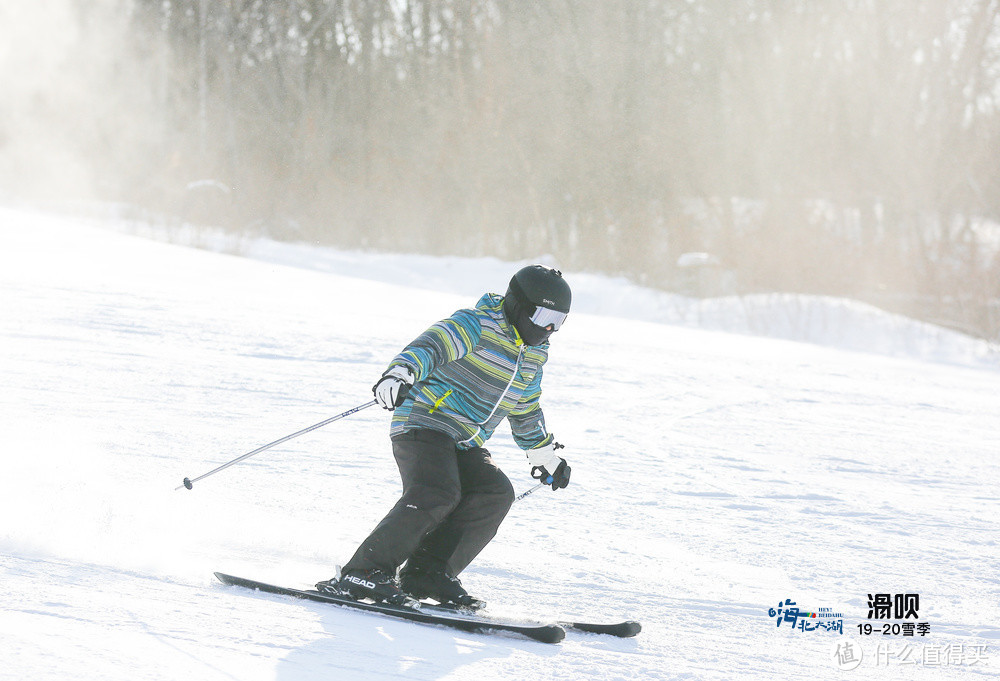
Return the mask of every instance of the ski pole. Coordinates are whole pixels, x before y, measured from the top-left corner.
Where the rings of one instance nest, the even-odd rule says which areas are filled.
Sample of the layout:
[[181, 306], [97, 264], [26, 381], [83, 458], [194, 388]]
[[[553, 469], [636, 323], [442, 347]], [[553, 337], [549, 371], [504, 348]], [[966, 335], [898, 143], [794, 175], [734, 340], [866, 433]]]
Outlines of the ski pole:
[[539, 483], [522, 493], [518, 495], [514, 498], [514, 502], [520, 501], [529, 495], [541, 488], [547, 486], [545, 483]]
[[258, 448], [226, 463], [194, 479], [184, 478], [181, 486], [176, 487], [175, 491], [185, 488], [191, 490], [194, 483], [210, 476], [263, 451], [341, 419], [376, 404], [375, 399], [335, 416]]

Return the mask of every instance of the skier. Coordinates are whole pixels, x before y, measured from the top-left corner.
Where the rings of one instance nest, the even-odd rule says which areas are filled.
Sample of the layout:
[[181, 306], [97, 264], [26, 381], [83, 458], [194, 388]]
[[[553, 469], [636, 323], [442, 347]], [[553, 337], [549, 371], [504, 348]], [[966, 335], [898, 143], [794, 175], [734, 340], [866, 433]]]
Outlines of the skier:
[[484, 605], [463, 588], [458, 576], [494, 537], [514, 499], [513, 486], [483, 446], [503, 419], [508, 419], [515, 442], [526, 452], [532, 476], [556, 490], [568, 486], [571, 469], [557, 451], [562, 448], [547, 430], [540, 404], [542, 367], [547, 358], [550, 336], [563, 324], [571, 305], [571, 291], [560, 271], [536, 264], [516, 271], [504, 296], [486, 293], [473, 309], [463, 309], [432, 326], [397, 354], [372, 390], [379, 405], [393, 413], [390, 430], [393, 453], [403, 482], [403, 495], [334, 578], [316, 584], [318, 591], [400, 605], [424, 598], [472, 608]]

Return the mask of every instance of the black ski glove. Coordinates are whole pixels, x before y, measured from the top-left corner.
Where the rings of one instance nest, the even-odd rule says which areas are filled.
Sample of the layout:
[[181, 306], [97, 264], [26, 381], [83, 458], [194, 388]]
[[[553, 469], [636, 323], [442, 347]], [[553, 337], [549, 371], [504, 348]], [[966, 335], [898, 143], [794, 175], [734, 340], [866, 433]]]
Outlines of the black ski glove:
[[553, 490], [567, 487], [570, 480], [571, 468], [564, 459], [557, 457], [559, 462], [552, 473], [549, 473], [545, 466], [532, 467], [532, 477], [538, 480], [544, 484], [550, 484]]
[[554, 453], [558, 450], [565, 447], [555, 441], [549, 451], [545, 447], [541, 451], [533, 450], [528, 452], [529, 461], [532, 465], [531, 476], [542, 483], [551, 486], [553, 490], [567, 487], [570, 480], [571, 468], [563, 458]]

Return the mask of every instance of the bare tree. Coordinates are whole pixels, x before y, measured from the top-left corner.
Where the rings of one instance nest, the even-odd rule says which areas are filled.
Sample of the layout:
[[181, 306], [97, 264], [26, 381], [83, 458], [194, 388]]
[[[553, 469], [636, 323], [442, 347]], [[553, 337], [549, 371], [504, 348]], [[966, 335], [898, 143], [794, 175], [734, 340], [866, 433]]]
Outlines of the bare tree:
[[121, 0], [130, 10], [134, 38], [119, 60], [140, 56], [151, 87], [144, 105], [121, 110], [145, 148], [130, 165], [100, 167], [106, 186], [118, 180], [120, 197], [190, 217], [191, 186], [228, 188], [218, 210], [201, 216], [233, 228], [344, 245], [523, 258], [552, 253], [566, 266], [626, 274], [638, 280], [670, 286], [678, 257], [687, 251], [713, 251], [737, 276], [742, 291], [797, 291], [859, 296], [915, 314], [937, 299], [936, 319], [954, 304], [953, 321], [988, 332], [988, 311], [996, 298], [997, 243], [988, 237], [1000, 211], [1000, 0], [842, 0], [649, 0], [498, 2], [494, 0], [224, 0]]

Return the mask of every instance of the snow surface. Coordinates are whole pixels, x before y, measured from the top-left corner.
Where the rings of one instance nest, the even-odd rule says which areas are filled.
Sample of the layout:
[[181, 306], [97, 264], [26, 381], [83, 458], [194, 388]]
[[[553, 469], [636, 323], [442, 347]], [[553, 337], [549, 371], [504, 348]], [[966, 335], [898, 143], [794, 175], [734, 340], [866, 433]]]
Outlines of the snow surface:
[[[885, 312], [865, 303], [829, 297], [785, 294], [734, 296], [700, 300], [640, 286], [619, 278], [573, 272], [574, 311], [592, 314], [814, 343], [842, 349], [973, 366], [1000, 367], [1000, 346], [937, 326]], [[513, 270], [536, 261], [559, 268], [559, 261], [550, 254], [512, 264], [492, 258], [465, 258], [344, 251], [298, 243], [280, 242], [265, 238], [250, 239], [215, 230], [182, 225], [169, 228], [130, 220], [119, 220], [111, 224], [120, 231], [226, 253], [235, 253], [266, 262], [403, 285], [409, 288], [452, 293], [476, 300], [483, 290], [504, 291]]]
[[[553, 344], [543, 395], [547, 418], [574, 469], [569, 489], [537, 492], [516, 504], [495, 540], [462, 577], [497, 616], [641, 620], [645, 630], [634, 640], [571, 633], [558, 647], [512, 638], [459, 633], [224, 587], [211, 576], [215, 570], [298, 587], [329, 577], [394, 502], [400, 487], [387, 443], [387, 414], [372, 408], [282, 445], [178, 492], [179, 481], [370, 399], [370, 386], [392, 356], [431, 322], [473, 302], [484, 289], [502, 290], [514, 265], [497, 261], [355, 254], [255, 240], [240, 245], [246, 258], [124, 234], [133, 227], [0, 209], [0, 435], [4, 450], [0, 494], [0, 679], [635, 679], [996, 678], [1000, 655], [1000, 553], [998, 549], [1000, 402], [995, 356], [975, 341], [843, 304], [870, 321], [864, 328], [808, 329], [814, 340], [849, 347], [872, 333], [883, 339], [870, 353], [658, 323], [695, 324], [687, 307], [672, 320], [659, 297], [620, 281], [567, 272], [576, 293], [574, 313]], [[918, 593], [927, 637], [860, 636], [869, 593]], [[767, 611], [786, 598], [811, 611], [826, 607], [844, 614], [844, 635], [777, 627]], [[519, 491], [532, 485], [523, 456], [502, 428], [490, 448]], [[833, 652], [844, 641], [857, 645], [866, 657], [855, 672], [839, 671]]]

